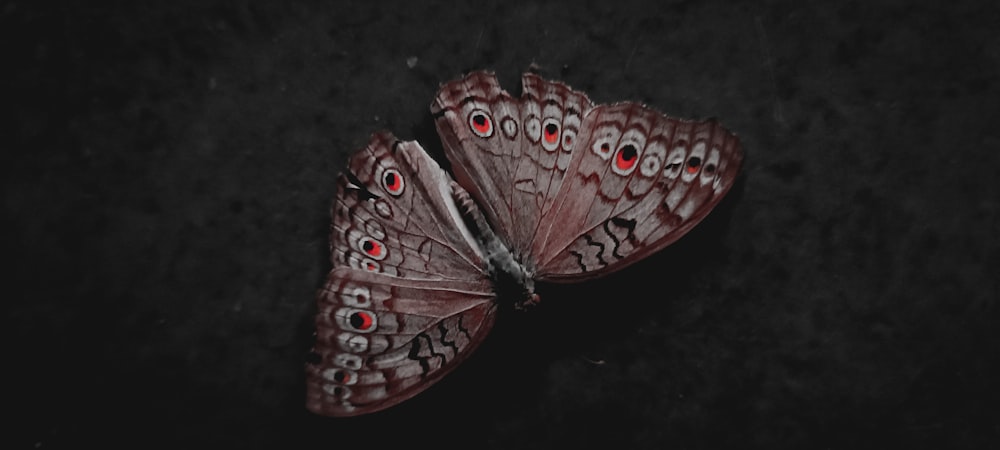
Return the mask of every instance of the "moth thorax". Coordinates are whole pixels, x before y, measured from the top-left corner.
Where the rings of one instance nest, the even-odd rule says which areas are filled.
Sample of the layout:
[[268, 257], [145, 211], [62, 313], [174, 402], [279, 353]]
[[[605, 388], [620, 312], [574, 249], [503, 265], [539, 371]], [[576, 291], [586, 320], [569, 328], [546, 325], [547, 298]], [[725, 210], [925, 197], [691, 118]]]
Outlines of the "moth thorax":
[[517, 310], [522, 310], [539, 302], [539, 297], [534, 291], [534, 281], [531, 271], [523, 264], [519, 260], [485, 222], [477, 209], [471, 214], [478, 217], [478, 239], [487, 260], [487, 269], [496, 291], [499, 301], [504, 304], [512, 303]]
[[487, 262], [487, 269], [501, 303], [513, 302], [514, 308], [520, 310], [539, 302], [539, 297], [534, 291], [534, 280], [531, 273], [511, 252], [509, 248], [493, 230], [486, 220], [478, 206], [468, 193], [453, 181], [451, 185], [454, 200], [466, 224], [475, 236]]
[[525, 266], [516, 261], [512, 254], [504, 248], [503, 251], [490, 255], [489, 266], [489, 272], [501, 304], [511, 302], [516, 310], [523, 310], [538, 303], [541, 299], [534, 291], [534, 279]]

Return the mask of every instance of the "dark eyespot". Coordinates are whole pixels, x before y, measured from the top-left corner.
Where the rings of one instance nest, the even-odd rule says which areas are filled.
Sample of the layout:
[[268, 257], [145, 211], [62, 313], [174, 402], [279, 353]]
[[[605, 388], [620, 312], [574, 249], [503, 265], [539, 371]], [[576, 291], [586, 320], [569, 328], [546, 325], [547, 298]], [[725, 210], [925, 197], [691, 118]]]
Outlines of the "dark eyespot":
[[634, 145], [630, 144], [626, 144], [617, 151], [614, 162], [616, 171], [620, 174], [625, 175], [634, 168], [638, 160], [638, 151]]
[[394, 196], [398, 196], [403, 192], [405, 185], [402, 175], [395, 169], [386, 169], [382, 179], [384, 189], [390, 194]]
[[493, 133], [493, 122], [489, 115], [485, 111], [479, 110], [474, 110], [469, 117], [469, 121], [470, 129], [478, 136], [484, 138], [490, 137]]
[[550, 118], [544, 119], [542, 126], [542, 147], [547, 151], [554, 151], [559, 147], [560, 139], [560, 122], [555, 118]]
[[546, 141], [550, 143], [555, 143], [557, 139], [558, 135], [558, 126], [554, 123], [548, 123], [544, 128], [544, 136]]
[[349, 318], [350, 323], [352, 327], [358, 330], [364, 331], [369, 329], [373, 326], [374, 322], [372, 317], [370, 313], [358, 311], [351, 314]]
[[364, 237], [359, 240], [359, 246], [362, 251], [369, 256], [378, 260], [380, 260], [384, 258], [386, 254], [385, 247], [380, 241], [368, 237]]
[[699, 167], [701, 164], [701, 159], [696, 156], [692, 156], [688, 159], [687, 166], [687, 173], [693, 174], [697, 172]]
[[625, 145], [621, 150], [618, 155], [617, 161], [619, 166], [619, 168], [626, 169], [630, 168], [635, 163], [637, 156], [637, 151], [635, 147], [631, 145]]

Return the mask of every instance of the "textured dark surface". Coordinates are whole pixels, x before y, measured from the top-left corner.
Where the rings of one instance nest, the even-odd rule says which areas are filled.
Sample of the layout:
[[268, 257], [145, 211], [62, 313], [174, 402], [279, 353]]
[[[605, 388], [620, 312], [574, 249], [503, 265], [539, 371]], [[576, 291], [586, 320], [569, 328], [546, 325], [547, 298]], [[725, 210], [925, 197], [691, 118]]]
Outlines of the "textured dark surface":
[[[998, 305], [1000, 132], [994, 121], [1000, 116], [1000, 10], [991, 2], [955, 1], [931, 7], [901, 1], [771, 2], [737, 6], [717, 1], [520, 3], [362, 2], [61, 2], [38, 7], [16, 1], [0, 4], [5, 61], [4, 97], [14, 134], [2, 151], [5, 276], [4, 314], [6, 406], [16, 448], [80, 448], [87, 444], [126, 448], [383, 448], [389, 445], [480, 448], [982, 448], [1000, 446]], [[328, 269], [326, 235], [335, 174], [372, 131], [385, 127], [440, 154], [427, 109], [438, 85], [470, 69], [493, 68], [509, 91], [533, 63], [543, 75], [585, 91], [596, 101], [638, 100], [680, 117], [716, 117], [742, 137], [748, 156], [742, 183], [705, 223], [673, 247], [617, 276], [581, 285], [542, 287], [543, 304], [529, 314], [504, 316], [497, 332], [469, 362], [429, 392], [386, 413], [349, 420], [320, 419], [304, 411], [303, 364], [311, 339], [314, 294]]]

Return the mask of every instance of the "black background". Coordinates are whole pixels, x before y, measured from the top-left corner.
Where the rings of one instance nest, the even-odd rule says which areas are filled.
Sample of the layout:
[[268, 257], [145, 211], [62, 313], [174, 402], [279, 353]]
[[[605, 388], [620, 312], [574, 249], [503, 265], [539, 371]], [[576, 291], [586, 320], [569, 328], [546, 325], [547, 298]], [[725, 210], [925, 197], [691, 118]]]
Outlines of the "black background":
[[[2, 151], [4, 284], [5, 404], [16, 448], [81, 448], [85, 443], [117, 448], [381, 448], [406, 445], [477, 448], [980, 448], [1000, 445], [998, 304], [998, 219], [1000, 11], [994, 2], [782, 1], [743, 3], [668, 0], [661, 2], [423, 2], [241, 1], [3, 2], [4, 100], [14, 132]], [[519, 74], [533, 67], [546, 78], [562, 80], [600, 102], [635, 99], [679, 117], [716, 117], [741, 136], [748, 155], [740, 184], [706, 222], [679, 243], [616, 276], [572, 286], [542, 286], [543, 304], [528, 314], [504, 316], [495, 333], [471, 360], [428, 392], [384, 413], [353, 419], [323, 419], [304, 411], [303, 361], [311, 342], [314, 296], [327, 270], [328, 207], [347, 154], [384, 127], [441, 155], [427, 108], [439, 85], [471, 69], [493, 69], [509, 91], [519, 93]]]

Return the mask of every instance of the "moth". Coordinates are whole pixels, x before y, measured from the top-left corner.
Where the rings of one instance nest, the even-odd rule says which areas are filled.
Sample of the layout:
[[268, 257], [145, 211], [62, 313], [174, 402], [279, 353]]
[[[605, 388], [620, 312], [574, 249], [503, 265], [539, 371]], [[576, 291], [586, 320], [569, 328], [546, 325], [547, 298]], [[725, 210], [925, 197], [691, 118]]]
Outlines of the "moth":
[[522, 94], [517, 99], [502, 89], [492, 72], [478, 71], [442, 85], [430, 108], [455, 178], [450, 177], [415, 141], [401, 141], [388, 132], [374, 133], [366, 147], [354, 153], [338, 181], [332, 208], [330, 248], [333, 267], [317, 296], [316, 339], [311, 362], [306, 365], [308, 410], [325, 416], [350, 416], [371, 413], [396, 405], [427, 389], [469, 357], [491, 331], [501, 305], [523, 309], [539, 301], [534, 282], [574, 283], [623, 269], [674, 242], [708, 215], [733, 185], [744, 157], [738, 138], [713, 120], [694, 121], [671, 118], [634, 101], [596, 105], [583, 93], [528, 72], [522, 76]]

